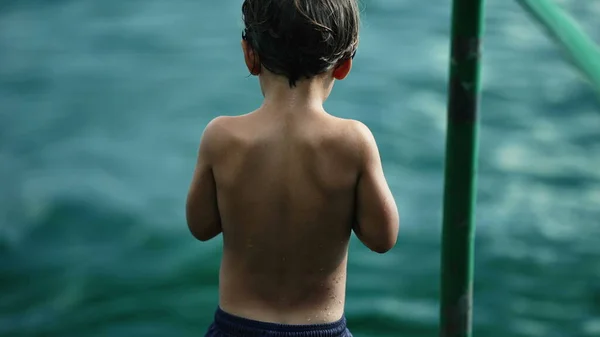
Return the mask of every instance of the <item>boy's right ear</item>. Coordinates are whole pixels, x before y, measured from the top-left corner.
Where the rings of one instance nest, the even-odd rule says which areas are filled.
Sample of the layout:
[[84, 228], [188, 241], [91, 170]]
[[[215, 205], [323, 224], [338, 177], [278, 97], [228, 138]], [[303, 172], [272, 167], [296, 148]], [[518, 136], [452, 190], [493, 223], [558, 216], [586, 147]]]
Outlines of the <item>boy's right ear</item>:
[[350, 71], [352, 67], [352, 58], [345, 60], [339, 64], [335, 67], [333, 73], [333, 77], [337, 80], [342, 80], [346, 78]]
[[258, 76], [261, 71], [261, 65], [259, 57], [254, 51], [246, 40], [242, 40], [241, 43], [244, 55], [245, 63], [251, 75]]

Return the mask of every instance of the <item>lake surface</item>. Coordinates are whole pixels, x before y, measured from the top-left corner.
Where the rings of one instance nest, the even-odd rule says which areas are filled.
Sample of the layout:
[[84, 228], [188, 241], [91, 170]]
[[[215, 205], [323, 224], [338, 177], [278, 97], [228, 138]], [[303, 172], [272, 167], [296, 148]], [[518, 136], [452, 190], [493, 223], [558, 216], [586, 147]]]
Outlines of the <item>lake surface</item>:
[[[220, 239], [205, 244], [194, 240], [185, 226], [184, 205], [201, 131], [209, 120], [221, 114], [238, 115], [258, 107], [261, 98], [257, 80], [246, 75], [240, 50], [241, 1], [141, 0], [4, 1], [0, 2], [0, 321], [0, 336], [202, 336], [217, 305], [217, 276], [221, 247]], [[600, 336], [600, 101], [543, 33], [513, 1], [489, 0], [484, 57], [476, 244], [474, 331], [476, 336], [547, 337]], [[382, 153], [385, 172], [395, 195], [402, 219], [398, 246], [385, 256], [372, 253], [353, 237], [350, 250], [347, 308], [348, 323], [356, 337], [389, 336], [431, 337], [437, 335], [446, 94], [450, 8], [449, 1], [364, 0], [360, 46], [351, 76], [337, 85], [326, 107], [333, 115], [363, 120], [373, 131]], [[600, 42], [600, 1], [561, 1]]]

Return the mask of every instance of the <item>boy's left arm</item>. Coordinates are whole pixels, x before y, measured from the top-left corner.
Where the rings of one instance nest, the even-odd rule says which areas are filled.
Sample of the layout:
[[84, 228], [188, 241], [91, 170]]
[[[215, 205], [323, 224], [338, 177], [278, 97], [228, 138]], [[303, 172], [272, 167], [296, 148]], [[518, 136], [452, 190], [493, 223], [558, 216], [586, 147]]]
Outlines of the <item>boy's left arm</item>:
[[219, 122], [218, 118], [210, 122], [205, 129], [200, 144], [197, 161], [187, 198], [186, 207], [186, 216], [188, 227], [193, 236], [201, 241], [206, 241], [212, 239], [222, 232], [221, 222], [218, 207], [217, 200], [216, 185], [213, 173], [213, 166], [216, 150], [221, 140], [220, 137]]

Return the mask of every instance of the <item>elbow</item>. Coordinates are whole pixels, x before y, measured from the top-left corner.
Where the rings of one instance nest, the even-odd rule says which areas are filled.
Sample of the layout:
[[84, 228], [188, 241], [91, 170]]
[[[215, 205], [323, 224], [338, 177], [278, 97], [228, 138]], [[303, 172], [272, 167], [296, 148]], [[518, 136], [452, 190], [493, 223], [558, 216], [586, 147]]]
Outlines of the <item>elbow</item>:
[[188, 225], [189, 230], [193, 237], [199, 241], [204, 242], [205, 242], [211, 239], [213, 237], [211, 236], [210, 236], [205, 232], [194, 230], [193, 227]]
[[188, 229], [191, 235], [196, 239], [203, 242], [208, 240], [207, 235], [201, 231], [197, 229], [198, 227], [188, 220], [187, 223]]
[[386, 253], [395, 247], [397, 240], [399, 229], [399, 219], [400, 218], [396, 217], [390, 221], [386, 227], [388, 229], [385, 233], [381, 238], [375, 242], [377, 243], [369, 248], [374, 252], [381, 254]]
[[210, 240], [222, 232], [221, 227], [220, 218], [211, 214], [205, 214], [205, 212], [200, 212], [198, 208], [191, 208], [189, 201], [186, 206], [186, 220], [188, 228], [193, 237], [202, 242]]
[[369, 248], [374, 252], [379, 253], [377, 254], [382, 254], [386, 253], [395, 247], [397, 240], [396, 236], [392, 237], [389, 237], [384, 240], [380, 241], [377, 245], [373, 245]]
[[188, 216], [187, 221], [188, 228], [193, 237], [198, 240], [202, 242], [208, 241], [220, 234], [222, 232], [220, 222], [216, 221], [210, 221], [202, 220], [196, 217]]
[[386, 253], [394, 247], [387, 248], [383, 247], [375, 247], [377, 248], [372, 248], [371, 251], [372, 251], [379, 254], [384, 254]]
[[217, 236], [217, 235], [221, 233], [221, 230], [216, 229], [216, 226], [210, 229], [203, 230], [199, 230], [192, 226], [188, 225], [189, 230], [193, 237], [202, 242], [205, 242], [210, 240]]
[[372, 251], [381, 254], [387, 253], [389, 251], [394, 248], [397, 242], [398, 226], [389, 227], [387, 230], [376, 233], [367, 231], [363, 232], [355, 230], [356, 235], [362, 242], [366, 246]]
[[357, 221], [354, 225], [354, 231], [360, 241], [372, 251], [381, 254], [387, 253], [396, 246], [399, 229], [399, 216], [397, 212], [388, 214], [388, 216], [377, 219], [366, 219], [362, 221]]
[[204, 242], [208, 241], [213, 238], [215, 237], [213, 236], [208, 236], [192, 235], [199, 241]]

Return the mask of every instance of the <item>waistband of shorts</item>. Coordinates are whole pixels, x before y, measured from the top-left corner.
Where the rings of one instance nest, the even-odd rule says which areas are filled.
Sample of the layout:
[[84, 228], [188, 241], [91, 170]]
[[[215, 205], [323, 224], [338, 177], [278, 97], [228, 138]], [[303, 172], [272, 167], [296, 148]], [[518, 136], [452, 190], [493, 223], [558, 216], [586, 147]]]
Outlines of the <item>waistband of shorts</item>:
[[215, 324], [218, 329], [227, 334], [238, 336], [252, 337], [259, 336], [282, 337], [340, 337], [346, 331], [347, 325], [345, 316], [336, 322], [319, 324], [301, 325], [293, 325], [273, 323], [257, 321], [236, 316], [228, 313], [218, 308], [215, 314]]

